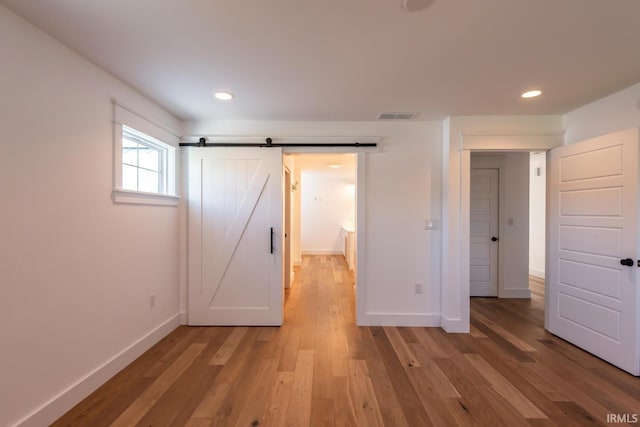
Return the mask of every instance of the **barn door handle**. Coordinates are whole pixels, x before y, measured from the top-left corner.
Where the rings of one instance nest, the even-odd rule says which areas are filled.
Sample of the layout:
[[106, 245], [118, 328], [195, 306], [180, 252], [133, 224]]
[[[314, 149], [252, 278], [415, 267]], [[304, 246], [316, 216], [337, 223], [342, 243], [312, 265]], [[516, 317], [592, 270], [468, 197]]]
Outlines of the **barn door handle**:
[[274, 229], [272, 226], [270, 229], [270, 253], [273, 254], [274, 252]]
[[629, 258], [625, 258], [627, 259], [621, 259], [620, 262], [621, 265], [628, 266], [630, 267], [634, 265], [634, 263], [633, 259]]

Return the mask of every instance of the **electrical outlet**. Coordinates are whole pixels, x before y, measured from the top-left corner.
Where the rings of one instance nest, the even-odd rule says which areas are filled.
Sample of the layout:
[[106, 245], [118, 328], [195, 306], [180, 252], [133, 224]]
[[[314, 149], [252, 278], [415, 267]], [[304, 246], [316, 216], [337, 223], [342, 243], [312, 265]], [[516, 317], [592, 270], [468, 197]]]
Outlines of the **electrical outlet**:
[[415, 283], [414, 286], [414, 293], [417, 294], [422, 294], [423, 292], [423, 287], [422, 283]]
[[151, 309], [155, 308], [156, 304], [156, 298], [157, 298], [156, 294], [151, 294], [149, 297], [149, 306]]

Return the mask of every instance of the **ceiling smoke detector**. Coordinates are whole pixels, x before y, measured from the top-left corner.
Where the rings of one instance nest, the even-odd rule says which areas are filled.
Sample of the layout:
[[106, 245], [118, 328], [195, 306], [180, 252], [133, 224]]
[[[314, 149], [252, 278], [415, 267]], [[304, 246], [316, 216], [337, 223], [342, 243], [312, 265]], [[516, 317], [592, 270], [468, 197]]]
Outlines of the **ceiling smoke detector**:
[[434, 2], [434, 0], [403, 0], [403, 7], [405, 10], [413, 12], [422, 10], [426, 8]]

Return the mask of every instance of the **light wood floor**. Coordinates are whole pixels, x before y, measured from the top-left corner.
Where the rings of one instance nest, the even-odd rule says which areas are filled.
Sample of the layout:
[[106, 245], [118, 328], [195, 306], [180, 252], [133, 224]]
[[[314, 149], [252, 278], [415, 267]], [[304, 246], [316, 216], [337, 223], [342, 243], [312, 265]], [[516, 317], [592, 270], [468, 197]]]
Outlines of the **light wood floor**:
[[629, 375], [543, 331], [543, 283], [532, 278], [533, 299], [525, 300], [472, 299], [472, 334], [447, 334], [438, 328], [355, 327], [353, 282], [342, 257], [305, 257], [286, 302], [283, 327], [180, 327], [56, 422], [55, 426], [166, 426], [393, 426], [556, 426], [606, 425], [607, 414], [640, 414], [640, 380]]

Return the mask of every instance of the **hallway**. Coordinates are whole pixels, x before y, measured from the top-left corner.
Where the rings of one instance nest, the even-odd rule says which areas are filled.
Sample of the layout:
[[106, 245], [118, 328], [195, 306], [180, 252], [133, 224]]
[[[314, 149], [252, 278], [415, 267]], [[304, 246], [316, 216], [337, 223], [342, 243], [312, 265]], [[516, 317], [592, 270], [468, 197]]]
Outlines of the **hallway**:
[[629, 375], [545, 332], [542, 326], [544, 298], [543, 284], [532, 280], [533, 300], [472, 299], [472, 334], [447, 334], [438, 328], [355, 327], [353, 280], [342, 256], [305, 256], [285, 303], [285, 324], [281, 327], [180, 327], [60, 419], [55, 425], [106, 426], [110, 425], [267, 426], [390, 426], [469, 425], [538, 426], [605, 425], [608, 413], [629, 414], [640, 413], [640, 380]]

